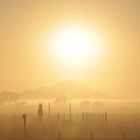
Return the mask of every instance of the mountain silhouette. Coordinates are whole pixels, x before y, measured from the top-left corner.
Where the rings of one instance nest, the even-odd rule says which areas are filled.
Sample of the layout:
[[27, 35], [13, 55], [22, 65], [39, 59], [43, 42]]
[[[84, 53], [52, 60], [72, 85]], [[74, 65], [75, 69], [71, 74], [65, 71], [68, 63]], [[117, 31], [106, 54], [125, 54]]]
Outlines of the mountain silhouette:
[[66, 96], [70, 98], [71, 99], [84, 99], [88, 98], [93, 99], [102, 98], [106, 98], [108, 97], [104, 94], [98, 91], [94, 90], [89, 87], [82, 85], [79, 84], [75, 82], [71, 81], [62, 81], [64, 82], [60, 82], [52, 86], [48, 87], [44, 87], [33, 90], [29, 90], [25, 91], [22, 93], [21, 94], [21, 98], [32, 99], [53, 99], [60, 96]]

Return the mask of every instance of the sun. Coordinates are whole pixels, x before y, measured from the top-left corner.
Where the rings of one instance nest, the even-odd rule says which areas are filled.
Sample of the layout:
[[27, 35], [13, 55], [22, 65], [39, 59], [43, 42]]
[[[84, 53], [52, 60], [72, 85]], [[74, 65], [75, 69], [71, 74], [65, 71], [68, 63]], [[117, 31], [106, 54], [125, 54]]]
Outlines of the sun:
[[52, 37], [51, 42], [51, 48], [53, 48], [52, 51], [55, 57], [58, 60], [62, 62], [64, 62], [70, 65], [71, 64], [83, 64], [88, 62], [91, 61], [97, 62], [102, 55], [103, 51], [103, 41], [102, 37], [97, 31], [89, 29], [89, 28], [81, 26], [66, 26], [61, 28], [60, 28], [57, 30], [55, 32]]

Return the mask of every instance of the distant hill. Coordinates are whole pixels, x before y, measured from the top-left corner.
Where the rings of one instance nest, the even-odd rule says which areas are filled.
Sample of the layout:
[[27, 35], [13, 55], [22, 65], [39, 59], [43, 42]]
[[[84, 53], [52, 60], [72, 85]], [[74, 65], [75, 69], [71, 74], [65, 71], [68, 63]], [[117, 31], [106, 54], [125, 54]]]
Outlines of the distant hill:
[[71, 99], [84, 99], [88, 98], [93, 99], [103, 98], [107, 98], [108, 97], [104, 94], [98, 91], [92, 89], [86, 86], [84, 86], [72, 81], [65, 81], [61, 82], [49, 87], [44, 87], [33, 90], [29, 90], [25, 91], [20, 94], [21, 99], [53, 99], [60, 96], [66, 96], [70, 98]]

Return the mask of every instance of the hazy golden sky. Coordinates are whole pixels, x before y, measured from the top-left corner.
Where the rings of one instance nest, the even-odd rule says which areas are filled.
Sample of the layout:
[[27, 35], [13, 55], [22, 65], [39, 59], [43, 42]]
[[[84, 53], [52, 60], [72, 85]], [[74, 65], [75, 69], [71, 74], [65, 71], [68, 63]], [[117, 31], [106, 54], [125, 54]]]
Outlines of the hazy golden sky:
[[[73, 80], [91, 86], [96, 82], [113, 84], [114, 83], [140, 83], [140, 34], [140, 0], [11, 0], [0, 0], [0, 84], [1, 82], [0, 90], [10, 87], [10, 89], [16, 89], [16, 86], [11, 86], [8, 82], [23, 83], [22, 89], [27, 88], [32, 85], [37, 86], [37, 87], [52, 84], [64, 80]], [[49, 53], [46, 45], [46, 53], [42, 46], [45, 36], [47, 40], [51, 32], [56, 28], [68, 24], [84, 24], [93, 27], [103, 34], [107, 40], [107, 43], [104, 48], [109, 51], [101, 62], [94, 65], [91, 59], [90, 66], [68, 71], [64, 67], [49, 59]], [[17, 89], [19, 88], [17, 83]]]

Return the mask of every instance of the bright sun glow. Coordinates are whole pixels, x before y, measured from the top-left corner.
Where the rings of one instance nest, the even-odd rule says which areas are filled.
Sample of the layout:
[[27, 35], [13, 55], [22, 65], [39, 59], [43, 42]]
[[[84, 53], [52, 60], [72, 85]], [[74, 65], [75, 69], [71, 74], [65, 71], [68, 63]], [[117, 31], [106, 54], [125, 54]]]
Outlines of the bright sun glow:
[[78, 26], [80, 27], [66, 26], [68, 27], [63, 27], [56, 31], [52, 38], [51, 43], [52, 49], [53, 47], [52, 51], [56, 58], [60, 61], [62, 61], [68, 64], [81, 64], [86, 63], [89, 61], [96, 62], [100, 59], [103, 54], [103, 39], [101, 35], [99, 35], [99, 33], [94, 30], [95, 31], [82, 27]]

